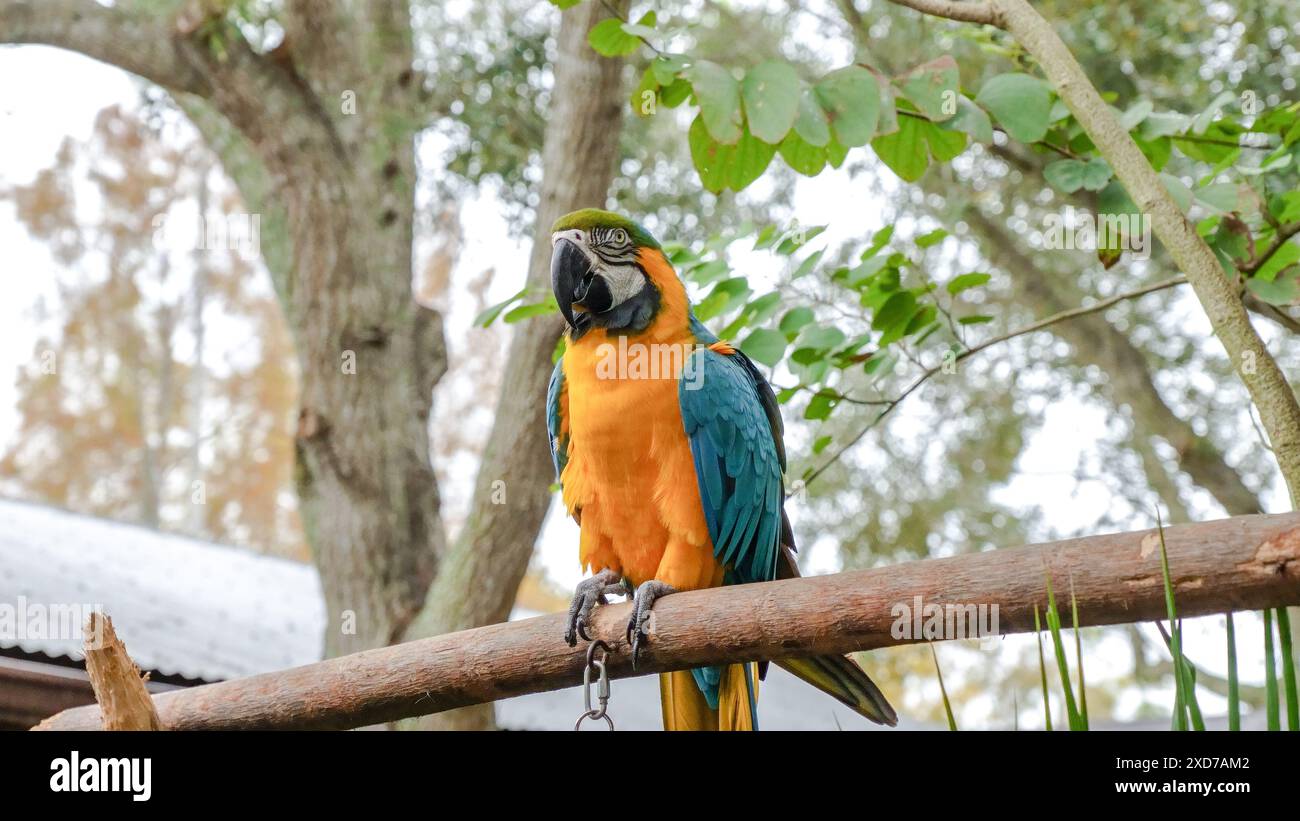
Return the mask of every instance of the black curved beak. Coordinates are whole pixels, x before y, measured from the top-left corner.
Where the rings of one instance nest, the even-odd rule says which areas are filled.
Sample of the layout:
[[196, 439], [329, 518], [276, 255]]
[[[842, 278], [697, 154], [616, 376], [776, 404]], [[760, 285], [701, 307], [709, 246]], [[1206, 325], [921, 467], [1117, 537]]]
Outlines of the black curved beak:
[[[559, 307], [570, 327], [578, 331], [591, 323], [590, 314], [606, 311], [612, 306], [612, 295], [604, 278], [593, 272], [588, 258], [578, 246], [570, 240], [562, 238], [555, 243], [551, 266], [553, 292]], [[574, 307], [586, 309], [575, 314]]]

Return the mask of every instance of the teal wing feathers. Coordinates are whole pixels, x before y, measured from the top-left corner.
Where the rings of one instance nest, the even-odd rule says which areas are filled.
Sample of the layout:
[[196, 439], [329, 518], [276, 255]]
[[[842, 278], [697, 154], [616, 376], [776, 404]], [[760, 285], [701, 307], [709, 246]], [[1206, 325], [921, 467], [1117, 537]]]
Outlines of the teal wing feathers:
[[685, 370], [679, 384], [679, 400], [686, 434], [692, 451], [700, 495], [715, 555], [727, 570], [728, 583], [768, 581], [775, 577], [782, 521], [784, 455], [780, 443], [779, 415], [775, 411], [775, 398], [771, 398], [772, 410], [767, 409], [764, 395], [772, 392], [751, 362], [739, 352], [728, 354], [701, 348], [692, 354], [691, 368]]
[[567, 463], [568, 435], [561, 432], [565, 429], [561, 398], [566, 389], [562, 356], [556, 363], [549, 381], [547, 395], [547, 420], [548, 438], [557, 483]]

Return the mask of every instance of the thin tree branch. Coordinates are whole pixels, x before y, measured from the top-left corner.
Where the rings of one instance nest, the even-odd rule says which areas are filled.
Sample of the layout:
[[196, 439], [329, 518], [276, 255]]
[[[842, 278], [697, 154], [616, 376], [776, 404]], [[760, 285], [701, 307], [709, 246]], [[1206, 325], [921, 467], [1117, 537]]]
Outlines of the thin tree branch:
[[1293, 334], [1300, 334], [1300, 321], [1278, 306], [1263, 301], [1247, 290], [1243, 295], [1244, 303], [1249, 310], [1256, 314], [1272, 321]]
[[[1080, 538], [843, 573], [672, 594], [656, 602], [653, 636], [633, 671], [625, 637], [628, 603], [596, 608], [589, 634], [608, 643], [607, 670], [615, 678], [726, 663], [859, 651], [927, 640], [910, 629], [897, 639], [898, 606], [937, 605], [955, 624], [959, 607], [968, 630], [944, 632], [945, 638], [968, 638], [981, 626], [1003, 635], [1034, 630], [1034, 607], [1045, 607], [1048, 578], [1061, 590], [1072, 584], [1082, 627], [1161, 619], [1166, 613], [1158, 535], [1152, 530]], [[164, 728], [178, 730], [352, 728], [578, 684], [582, 679], [587, 647], [569, 648], [562, 639], [566, 615], [556, 614], [429, 638], [341, 657], [298, 668], [160, 694], [153, 698]], [[1171, 579], [1182, 617], [1300, 604], [1300, 513], [1240, 517], [1164, 528]], [[41, 723], [39, 729], [100, 729], [100, 709], [90, 706], [64, 711]], [[972, 627], [979, 605], [998, 616], [996, 629], [986, 617]], [[616, 686], [609, 710], [617, 721], [620, 695]]]
[[1247, 276], [1252, 275], [1262, 267], [1293, 237], [1300, 232], [1300, 222], [1292, 224], [1278, 229], [1274, 242], [1260, 255], [1248, 264], [1237, 266], [1240, 271]]
[[895, 3], [929, 15], [947, 18], [952, 20], [1004, 27], [1000, 14], [993, 4], [984, 1], [962, 2], [954, 2], [954, 0], [890, 0]]
[[209, 89], [208, 77], [181, 54], [180, 35], [162, 14], [125, 8], [121, 5], [107, 8], [89, 0], [0, 0], [0, 44], [42, 44], [71, 50], [134, 73], [170, 90], [205, 95]]
[[841, 447], [823, 464], [804, 477], [803, 484], [805, 488], [856, 445], [906, 398], [946, 367], [954, 367], [958, 363], [989, 348], [1020, 336], [1042, 330], [1063, 321], [1105, 310], [1118, 303], [1187, 283], [1186, 277], [1176, 276], [1134, 290], [1121, 293], [1093, 304], [1063, 311], [1025, 326], [987, 340], [963, 351], [944, 363], [930, 368], [912, 382], [896, 397], [885, 402], [885, 407], [847, 443]]

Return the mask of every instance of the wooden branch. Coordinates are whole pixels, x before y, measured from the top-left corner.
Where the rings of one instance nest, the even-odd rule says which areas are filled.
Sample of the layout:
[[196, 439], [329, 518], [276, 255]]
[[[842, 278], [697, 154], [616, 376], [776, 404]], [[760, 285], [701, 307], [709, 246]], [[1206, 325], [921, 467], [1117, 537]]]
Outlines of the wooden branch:
[[96, 696], [102, 718], [102, 728], [109, 730], [159, 730], [163, 727], [140, 672], [129, 656], [124, 645], [115, 633], [111, 619], [101, 613], [93, 612], [87, 621], [84, 640], [87, 673]]
[[924, 14], [941, 17], [957, 21], [991, 25], [1002, 27], [1002, 21], [997, 9], [990, 3], [983, 0], [969, 0], [965, 2], [954, 0], [891, 0], [896, 4], [911, 8]]
[[[1082, 625], [1101, 625], [1160, 619], [1165, 613], [1158, 534], [1150, 530], [1083, 538], [830, 575], [675, 594], [656, 603], [653, 638], [636, 671], [631, 670], [623, 633], [629, 608], [625, 603], [598, 608], [591, 633], [614, 647], [607, 664], [613, 677], [623, 677], [718, 663], [865, 650], [919, 640], [892, 636], [900, 606], [914, 607], [918, 596], [925, 605], [996, 605], [1000, 634], [1033, 631], [1035, 605], [1046, 607], [1045, 580], [1050, 572], [1057, 591], [1075, 591]], [[569, 648], [561, 639], [565, 616], [552, 615], [449, 634], [367, 651], [285, 671], [161, 694], [154, 699], [166, 729], [254, 729], [352, 728], [580, 683], [586, 647]], [[1187, 617], [1300, 603], [1300, 513], [1249, 516], [1165, 528], [1178, 612]], [[100, 710], [83, 706], [43, 721], [41, 729], [96, 729]]]
[[124, 4], [106, 8], [91, 0], [0, 0], [0, 43], [48, 45], [72, 50], [131, 72], [169, 89], [202, 94], [208, 90], [209, 79], [179, 52], [179, 43], [165, 16], [155, 12], [136, 11], [123, 8]]

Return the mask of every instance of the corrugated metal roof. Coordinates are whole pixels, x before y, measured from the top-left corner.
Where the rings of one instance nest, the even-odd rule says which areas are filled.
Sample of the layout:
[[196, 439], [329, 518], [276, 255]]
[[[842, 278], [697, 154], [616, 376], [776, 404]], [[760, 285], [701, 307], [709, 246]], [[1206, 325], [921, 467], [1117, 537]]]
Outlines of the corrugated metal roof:
[[[0, 604], [33, 612], [36, 607], [64, 606], [99, 607], [113, 619], [115, 628], [139, 666], [159, 673], [213, 681], [287, 668], [320, 660], [325, 614], [318, 576], [312, 566], [234, 548], [23, 502], [0, 500]], [[73, 636], [34, 637], [0, 633], [0, 647], [81, 659], [80, 632]]]

